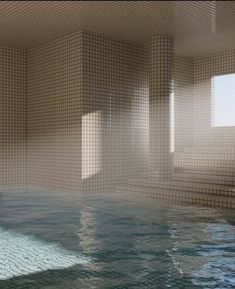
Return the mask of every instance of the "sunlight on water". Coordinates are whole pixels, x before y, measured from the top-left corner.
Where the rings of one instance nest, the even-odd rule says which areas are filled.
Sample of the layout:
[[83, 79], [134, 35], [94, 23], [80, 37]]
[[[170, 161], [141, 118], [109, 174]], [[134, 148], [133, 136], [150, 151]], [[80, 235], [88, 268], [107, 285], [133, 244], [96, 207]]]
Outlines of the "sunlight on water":
[[36, 238], [0, 228], [0, 280], [6, 280], [15, 277], [48, 270], [63, 269], [79, 264], [86, 264], [92, 261], [91, 259], [80, 255], [78, 253], [69, 251], [56, 244], [51, 244], [44, 241], [37, 240]]

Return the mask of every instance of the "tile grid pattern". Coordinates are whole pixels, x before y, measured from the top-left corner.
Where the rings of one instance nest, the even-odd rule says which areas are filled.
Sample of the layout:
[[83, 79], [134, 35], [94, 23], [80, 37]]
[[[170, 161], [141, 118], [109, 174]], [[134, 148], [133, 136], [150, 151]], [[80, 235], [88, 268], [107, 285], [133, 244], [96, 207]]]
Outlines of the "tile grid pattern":
[[193, 131], [194, 133], [194, 124], [193, 115], [194, 105], [193, 82], [193, 58], [189, 57], [175, 55], [174, 60], [174, 82], [173, 86], [174, 96], [174, 117], [174, 136], [174, 151], [179, 152], [183, 150], [187, 147], [193, 146], [194, 138]]
[[228, 146], [232, 149], [235, 139], [235, 131], [234, 127], [230, 127], [216, 128], [211, 129], [211, 123], [213, 111], [212, 105], [211, 101], [213, 101], [213, 84], [211, 80], [213, 76], [234, 73], [235, 71], [235, 49], [230, 51], [223, 52], [200, 57], [194, 58], [194, 85], [195, 95], [194, 100], [195, 120], [194, 118], [195, 126], [195, 143], [199, 145], [209, 146], [212, 142], [215, 146]]
[[78, 32], [76, 35], [59, 38], [38, 47], [28, 50], [28, 71], [27, 112], [27, 153], [28, 175], [28, 186], [61, 191], [78, 191], [81, 183], [81, 176], [82, 172], [81, 161], [81, 139], [82, 133], [81, 110], [82, 80], [82, 33]]
[[116, 37], [119, 39], [138, 42], [143, 44], [147, 43], [149, 36], [155, 34], [161, 34], [166, 33], [175, 37], [175, 50], [177, 54], [192, 56], [204, 55], [212, 52], [221, 51], [228, 49], [233, 49], [235, 45], [234, 31], [235, 27], [235, 5], [234, 1], [0, 1], [1, 21], [0, 40], [0, 44], [4, 45], [6, 44], [14, 47], [31, 48], [65, 35], [76, 32], [81, 29], [97, 32]]
[[[146, 49], [138, 45], [89, 32], [81, 31], [28, 50], [27, 55], [28, 68], [27, 129], [27, 155], [26, 151], [26, 51], [9, 48], [1, 48], [2, 53], [1, 124], [1, 187], [26, 186], [26, 156], [27, 160], [28, 186], [52, 190], [95, 194], [106, 189], [110, 192], [112, 187], [126, 182], [130, 183], [130, 187], [126, 187], [126, 193], [157, 194], [162, 197], [195, 200], [199, 203], [229, 207], [234, 207], [234, 172], [235, 162], [233, 145], [235, 132], [233, 127], [211, 129], [211, 104], [213, 89], [210, 77], [218, 74], [233, 73], [235, 69], [235, 52], [231, 51], [192, 59], [187, 57], [173, 55], [173, 39], [169, 36], [156, 36], [152, 38], [150, 50], [150, 108], [148, 108], [148, 58]], [[161, 170], [167, 174], [174, 168], [171, 180], [167, 182], [157, 180], [148, 174], [148, 126], [148, 109], [150, 109], [150, 148], [151, 172]], [[170, 157], [171, 150], [170, 132], [173, 116], [175, 124], [174, 166]], [[170, 97], [174, 83], [175, 111], [172, 115]], [[158, 156], [156, 148], [160, 148], [160, 159]], [[142, 175], [148, 175], [147, 179], [142, 180]], [[181, 192], [176, 197], [175, 191]]]
[[29, 185], [44, 188], [93, 194], [98, 190], [108, 189], [132, 176], [137, 176], [148, 167], [148, 95], [146, 51], [140, 46], [87, 32], [82, 31], [76, 34], [56, 40], [32, 49], [28, 49], [28, 177]]
[[7, 47], [0, 47], [0, 187], [22, 187], [26, 185], [26, 51], [22, 49], [18, 49]]
[[158, 171], [161, 178], [169, 177], [172, 173], [171, 139], [173, 137], [172, 133], [171, 120], [172, 120], [171, 101], [173, 89], [173, 65], [174, 61], [173, 38], [167, 35], [157, 35], [150, 38], [150, 56], [149, 79], [149, 92], [150, 112], [149, 110], [150, 118], [150, 141], [151, 171]]
[[145, 49], [138, 45], [132, 44], [128, 42], [120, 41], [93, 33], [83, 32], [83, 75], [84, 79], [82, 103], [82, 151], [83, 165], [82, 169], [83, 173], [82, 188], [84, 192], [93, 192], [106, 190], [110, 191], [116, 184], [127, 182], [130, 177], [137, 176], [148, 169], [148, 88], [147, 65], [147, 54]]
[[[234, 127], [220, 128], [215, 128], [211, 127], [211, 121], [213, 110], [213, 76], [229, 73], [234, 73], [235, 69], [235, 55], [234, 51], [230, 51], [211, 55], [194, 59], [180, 56], [175, 56], [174, 70], [174, 91], [175, 109], [174, 113], [175, 131], [174, 166], [174, 172], [171, 178], [166, 181], [162, 180], [151, 175], [146, 178], [140, 178], [129, 181], [128, 189], [131, 194], [134, 193], [175, 200], [187, 201], [212, 206], [231, 208], [235, 208], [234, 175], [235, 160], [234, 155], [234, 138], [235, 134]], [[152, 124], [150, 109], [150, 138], [154, 135], [151, 132], [151, 128], [158, 123], [155, 119]], [[150, 107], [151, 109], [151, 83], [150, 81]], [[161, 162], [169, 163], [164, 157]], [[169, 140], [165, 139], [165, 143], [169, 145]], [[159, 110], [163, 113], [163, 108]]]

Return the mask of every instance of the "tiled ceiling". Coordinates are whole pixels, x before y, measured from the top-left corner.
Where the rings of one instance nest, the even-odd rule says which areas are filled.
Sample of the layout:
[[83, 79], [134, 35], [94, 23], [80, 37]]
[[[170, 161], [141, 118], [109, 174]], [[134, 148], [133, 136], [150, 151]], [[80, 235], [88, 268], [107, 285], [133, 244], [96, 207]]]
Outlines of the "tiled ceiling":
[[175, 36], [175, 53], [192, 56], [205, 54], [218, 51], [235, 49], [235, 1], [0, 1], [0, 43], [11, 46], [27, 48], [36, 46], [42, 43], [73, 32], [82, 29], [102, 33], [123, 39], [139, 42], [146, 44], [149, 36], [155, 34], [163, 33]]

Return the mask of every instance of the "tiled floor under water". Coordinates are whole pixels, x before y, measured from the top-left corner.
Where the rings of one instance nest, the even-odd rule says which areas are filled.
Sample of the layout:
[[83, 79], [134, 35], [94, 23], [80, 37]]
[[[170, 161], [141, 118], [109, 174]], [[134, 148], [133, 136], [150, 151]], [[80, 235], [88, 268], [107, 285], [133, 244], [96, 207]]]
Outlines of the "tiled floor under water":
[[161, 204], [157, 202], [142, 202], [112, 198], [105, 198], [82, 200], [74, 197], [38, 192], [1, 192], [0, 199], [0, 289], [81, 289], [123, 289], [190, 288], [214, 288], [218, 289], [235, 288], [235, 212], [228, 210]]

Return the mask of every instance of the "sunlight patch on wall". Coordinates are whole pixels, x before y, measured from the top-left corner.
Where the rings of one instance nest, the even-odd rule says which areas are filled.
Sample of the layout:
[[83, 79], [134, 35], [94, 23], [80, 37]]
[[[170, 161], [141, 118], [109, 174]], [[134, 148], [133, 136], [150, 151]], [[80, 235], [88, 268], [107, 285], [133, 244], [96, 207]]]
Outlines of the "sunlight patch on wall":
[[174, 113], [175, 107], [175, 102], [174, 97], [175, 99], [174, 90], [174, 80], [172, 85], [173, 87], [173, 89], [170, 95], [170, 152], [173, 153], [175, 149], [175, 117]]
[[86, 179], [95, 175], [98, 174], [101, 169], [101, 142], [102, 138], [101, 131], [102, 115], [102, 111], [98, 110], [90, 113], [88, 113], [82, 116], [82, 179]]

